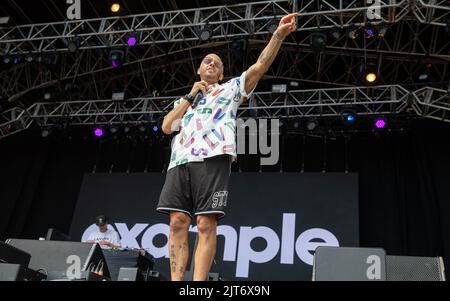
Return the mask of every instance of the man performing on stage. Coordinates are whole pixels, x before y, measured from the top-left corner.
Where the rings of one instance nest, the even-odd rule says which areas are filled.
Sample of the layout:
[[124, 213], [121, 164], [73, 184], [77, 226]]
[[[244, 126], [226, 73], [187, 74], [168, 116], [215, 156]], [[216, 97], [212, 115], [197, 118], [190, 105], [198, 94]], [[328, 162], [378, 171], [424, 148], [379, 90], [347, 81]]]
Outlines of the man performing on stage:
[[[285, 37], [296, 30], [296, 12], [282, 18], [270, 41], [253, 65], [239, 77], [234, 78], [223, 84], [218, 84], [223, 78], [223, 63], [217, 55], [209, 54], [204, 58], [197, 72], [201, 80], [195, 83], [190, 93], [175, 102], [174, 107], [164, 118], [162, 129], [166, 135], [179, 130], [173, 141], [171, 158], [164, 185], [157, 208], [158, 212], [169, 214], [170, 222], [169, 248], [171, 280], [183, 280], [189, 256], [188, 232], [192, 217], [195, 217], [198, 231], [198, 244], [195, 254], [193, 280], [206, 281], [216, 250], [216, 235], [217, 221], [224, 216], [227, 205], [228, 187], [232, 159], [236, 157], [236, 119], [238, 106], [250, 96], [259, 81], [273, 62]], [[196, 97], [201, 90], [201, 98]]]

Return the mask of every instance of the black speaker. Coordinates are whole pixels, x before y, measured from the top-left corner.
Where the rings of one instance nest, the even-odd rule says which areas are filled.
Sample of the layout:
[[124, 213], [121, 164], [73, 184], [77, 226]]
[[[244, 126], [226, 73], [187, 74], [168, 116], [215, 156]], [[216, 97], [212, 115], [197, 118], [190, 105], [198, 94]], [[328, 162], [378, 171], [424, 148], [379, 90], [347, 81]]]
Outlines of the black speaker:
[[167, 277], [165, 276], [161, 273], [157, 271], [153, 270], [148, 270], [145, 274], [145, 280], [148, 281], [168, 281]]
[[379, 280], [394, 281], [445, 281], [444, 264], [442, 257], [427, 257], [397, 256], [385, 255], [384, 249], [355, 248], [335, 247], [319, 247], [315, 250], [313, 269], [313, 280], [320, 281], [344, 281], [348, 280], [355, 281]]
[[43, 271], [47, 273], [51, 271], [58, 271], [65, 272], [76, 264], [80, 263], [81, 271], [86, 271], [97, 272], [103, 276], [110, 277], [109, 271], [100, 246], [97, 244], [90, 244], [78, 242], [52, 241], [40, 240], [8, 239], [6, 243], [27, 252], [32, 256], [28, 267], [37, 271]]
[[0, 263], [0, 281], [41, 281], [47, 278], [44, 274], [31, 270], [18, 264]]
[[313, 281], [382, 281], [386, 280], [386, 275], [385, 250], [376, 248], [360, 248], [338, 247], [330, 247], [320, 246], [315, 251], [313, 266]]
[[47, 280], [52, 281], [110, 281], [110, 279], [106, 277], [97, 274], [89, 271], [81, 271], [80, 275], [79, 276], [75, 278], [71, 277], [67, 277], [66, 273], [63, 271], [50, 271], [47, 277]]
[[208, 280], [206, 281], [222, 281], [222, 278], [219, 273], [209, 273], [208, 276]]
[[424, 257], [402, 256], [396, 256], [386, 255], [387, 279], [389, 281], [445, 281], [444, 263], [442, 257]]
[[23, 280], [24, 276], [24, 272], [22, 266], [18, 264], [12, 264], [2, 263], [4, 264], [0, 264], [0, 281], [19, 281]]
[[121, 268], [120, 268], [118, 276], [117, 281], [142, 281], [145, 279], [144, 278], [140, 269], [136, 267], [123, 267]]
[[6, 243], [0, 241], [0, 262], [6, 263], [19, 264], [25, 267], [27, 267], [29, 264], [31, 256], [30, 254], [13, 246]]
[[102, 249], [103, 254], [107, 263], [108, 269], [110, 273], [110, 278], [114, 281], [118, 280], [118, 276], [121, 268], [138, 268], [142, 271], [152, 270], [154, 263], [153, 257], [149, 253], [144, 250], [118, 250]]

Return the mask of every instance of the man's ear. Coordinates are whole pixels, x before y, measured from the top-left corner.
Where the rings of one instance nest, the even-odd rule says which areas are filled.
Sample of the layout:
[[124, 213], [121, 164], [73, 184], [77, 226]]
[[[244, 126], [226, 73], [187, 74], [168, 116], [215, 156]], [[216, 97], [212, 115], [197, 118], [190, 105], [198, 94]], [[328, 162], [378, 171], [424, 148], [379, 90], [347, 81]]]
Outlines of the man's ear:
[[223, 73], [221, 73], [219, 77], [219, 81], [222, 81], [224, 77]]
[[197, 75], [200, 75], [200, 68], [198, 68], [197, 71]]

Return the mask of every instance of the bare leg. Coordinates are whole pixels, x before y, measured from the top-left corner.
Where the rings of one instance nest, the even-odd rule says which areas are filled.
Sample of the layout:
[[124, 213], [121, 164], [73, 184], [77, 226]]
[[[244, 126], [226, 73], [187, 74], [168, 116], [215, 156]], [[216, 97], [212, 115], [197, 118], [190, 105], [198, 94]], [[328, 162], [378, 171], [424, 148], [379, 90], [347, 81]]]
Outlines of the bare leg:
[[188, 234], [189, 226], [191, 222], [190, 216], [184, 213], [180, 212], [170, 212], [170, 223], [169, 248], [170, 265], [171, 279], [173, 281], [183, 281], [188, 260], [189, 256]]
[[207, 280], [208, 274], [210, 270], [216, 251], [217, 237], [216, 239], [217, 223], [217, 215], [215, 214], [197, 215], [197, 225], [199, 238], [197, 248], [195, 254], [195, 259], [193, 279], [195, 281], [203, 281]]

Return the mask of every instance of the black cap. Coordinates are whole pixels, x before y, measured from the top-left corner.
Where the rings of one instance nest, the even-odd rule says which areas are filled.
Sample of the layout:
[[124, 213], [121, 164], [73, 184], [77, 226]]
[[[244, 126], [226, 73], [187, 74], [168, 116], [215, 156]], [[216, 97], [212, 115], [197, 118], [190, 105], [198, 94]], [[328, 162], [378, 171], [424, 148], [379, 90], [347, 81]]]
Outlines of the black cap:
[[98, 216], [97, 216], [95, 220], [95, 224], [98, 226], [100, 226], [108, 223], [108, 218], [104, 215], [100, 215]]

